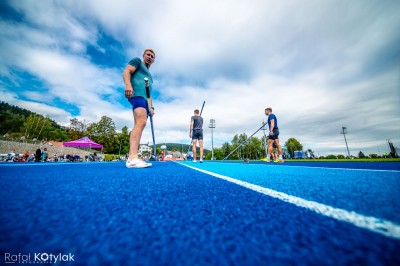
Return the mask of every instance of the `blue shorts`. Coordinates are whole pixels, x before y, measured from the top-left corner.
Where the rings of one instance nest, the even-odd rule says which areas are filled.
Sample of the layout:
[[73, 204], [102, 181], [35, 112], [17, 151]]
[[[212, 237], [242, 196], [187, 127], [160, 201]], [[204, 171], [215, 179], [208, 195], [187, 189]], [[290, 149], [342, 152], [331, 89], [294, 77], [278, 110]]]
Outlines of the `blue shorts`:
[[137, 108], [145, 108], [147, 111], [148, 114], [148, 105], [147, 100], [142, 97], [138, 96], [135, 96], [129, 99], [130, 104], [131, 102], [132, 108], [134, 111]]

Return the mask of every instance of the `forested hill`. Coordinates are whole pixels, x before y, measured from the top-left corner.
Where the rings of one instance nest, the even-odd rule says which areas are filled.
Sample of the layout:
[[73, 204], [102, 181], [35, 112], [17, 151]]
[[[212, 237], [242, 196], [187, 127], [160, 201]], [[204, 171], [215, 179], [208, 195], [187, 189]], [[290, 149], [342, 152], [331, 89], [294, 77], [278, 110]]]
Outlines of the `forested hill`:
[[1, 101], [0, 104], [0, 134], [3, 135], [7, 133], [18, 132], [19, 132], [21, 127], [22, 127], [23, 123], [28, 116], [35, 113], [23, 108], [16, 106], [11, 105], [5, 102]]
[[[30, 115], [39, 115], [35, 113], [26, 109], [11, 105], [5, 102], [0, 101], [0, 135], [3, 135], [7, 133], [11, 133], [20, 132], [21, 128], [26, 120]], [[54, 121], [49, 119], [51, 122], [53, 127], [56, 128], [61, 129], [61, 126]]]
[[[121, 133], [117, 133], [115, 125], [111, 118], [104, 116], [97, 122], [90, 123], [87, 121], [81, 121], [75, 118], [71, 119], [69, 126], [63, 127], [58, 124], [49, 118], [20, 107], [11, 105], [0, 100], [0, 136], [5, 136], [7, 140], [31, 140], [35, 139], [42, 140], [68, 141], [80, 138], [84, 136], [89, 136], [94, 142], [101, 143], [104, 147], [104, 152], [113, 153], [126, 153], [129, 149], [129, 132], [127, 126], [123, 127]], [[168, 151], [182, 151], [186, 153], [189, 147], [190, 140], [189, 138], [187, 144], [171, 143], [163, 143], [157, 144], [158, 149], [165, 144]], [[204, 154], [208, 153], [207, 149]]]

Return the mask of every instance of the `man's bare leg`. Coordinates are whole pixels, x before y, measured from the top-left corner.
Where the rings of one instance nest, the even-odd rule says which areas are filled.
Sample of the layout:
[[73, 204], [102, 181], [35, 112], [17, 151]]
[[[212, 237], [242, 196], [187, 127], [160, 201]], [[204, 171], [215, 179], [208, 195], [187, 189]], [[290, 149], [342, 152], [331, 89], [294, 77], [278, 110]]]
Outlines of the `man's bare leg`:
[[192, 141], [192, 147], [193, 157], [193, 161], [196, 162], [196, 153], [197, 141], [198, 140], [194, 139]]
[[277, 147], [279, 156], [279, 160], [282, 164], [284, 161], [282, 155], [283, 155], [283, 151], [279, 142], [279, 139], [278, 139], [274, 140], [274, 141]]
[[272, 140], [268, 140], [268, 144], [267, 155], [267, 160], [269, 163], [273, 149], [273, 145], [274, 141]]
[[202, 162], [203, 156], [203, 140], [199, 140], [200, 152], [200, 162]]
[[137, 108], [133, 111], [134, 121], [134, 127], [130, 135], [130, 143], [129, 158], [130, 160], [136, 158], [138, 158], [138, 150], [142, 133], [146, 125], [147, 119], [147, 110], [144, 108]]

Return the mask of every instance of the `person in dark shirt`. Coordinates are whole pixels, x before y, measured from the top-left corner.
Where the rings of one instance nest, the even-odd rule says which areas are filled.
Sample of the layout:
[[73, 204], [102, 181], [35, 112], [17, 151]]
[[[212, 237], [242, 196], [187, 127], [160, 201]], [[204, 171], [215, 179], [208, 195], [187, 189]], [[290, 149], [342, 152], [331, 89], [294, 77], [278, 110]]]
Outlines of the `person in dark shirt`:
[[283, 152], [281, 147], [279, 143], [279, 130], [277, 117], [272, 113], [272, 108], [269, 107], [265, 109], [265, 113], [268, 117], [267, 124], [268, 122], [269, 130], [270, 130], [268, 138], [268, 147], [267, 162], [270, 162], [271, 154], [272, 153], [274, 144], [275, 144], [278, 150], [278, 154], [279, 154], [278, 158], [279, 162], [283, 163], [284, 161], [282, 157]]
[[202, 163], [203, 153], [203, 119], [199, 114], [199, 110], [195, 108], [194, 112], [194, 116], [191, 117], [189, 136], [191, 139], [192, 137], [192, 146], [193, 158], [193, 162], [196, 162], [196, 156], [197, 140], [199, 141], [200, 151], [200, 163]]
[[39, 162], [41, 161], [42, 153], [41, 149], [39, 147], [36, 151], [35, 156], [35, 162]]

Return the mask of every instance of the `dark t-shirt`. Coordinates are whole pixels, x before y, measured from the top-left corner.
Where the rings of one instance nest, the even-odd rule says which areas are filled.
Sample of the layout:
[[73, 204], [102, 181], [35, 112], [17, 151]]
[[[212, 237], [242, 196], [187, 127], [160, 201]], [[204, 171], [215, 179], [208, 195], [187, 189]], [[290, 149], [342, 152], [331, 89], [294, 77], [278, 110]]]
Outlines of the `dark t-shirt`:
[[274, 120], [274, 129], [278, 129], [278, 122], [276, 116], [274, 114], [270, 114], [268, 117], [268, 121], [267, 122], [270, 129], [271, 129], [271, 120]]
[[194, 121], [193, 126], [193, 130], [202, 130], [203, 122], [203, 118], [200, 116], [192, 116], [191, 119], [191, 121]]

